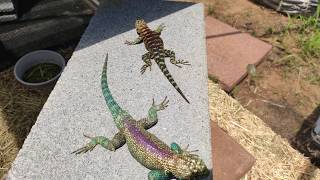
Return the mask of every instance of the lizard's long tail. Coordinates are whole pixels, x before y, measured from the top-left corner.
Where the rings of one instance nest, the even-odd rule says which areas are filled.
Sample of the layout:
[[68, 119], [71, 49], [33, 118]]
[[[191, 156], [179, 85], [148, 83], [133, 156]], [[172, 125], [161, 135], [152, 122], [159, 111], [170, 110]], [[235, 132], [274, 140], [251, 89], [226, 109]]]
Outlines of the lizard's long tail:
[[123, 111], [122, 109], [117, 103], [112, 96], [112, 95], [109, 89], [107, 81], [107, 69], [108, 53], [106, 56], [105, 62], [103, 68], [101, 79], [101, 83], [102, 91], [103, 95], [105, 98], [106, 103], [112, 115], [113, 119], [117, 119], [115, 118]]
[[183, 93], [182, 93], [181, 89], [180, 89], [170, 73], [169, 72], [166, 66], [164, 61], [156, 61], [159, 67], [168, 80], [174, 87], [185, 100], [186, 102], [190, 104], [190, 103]]

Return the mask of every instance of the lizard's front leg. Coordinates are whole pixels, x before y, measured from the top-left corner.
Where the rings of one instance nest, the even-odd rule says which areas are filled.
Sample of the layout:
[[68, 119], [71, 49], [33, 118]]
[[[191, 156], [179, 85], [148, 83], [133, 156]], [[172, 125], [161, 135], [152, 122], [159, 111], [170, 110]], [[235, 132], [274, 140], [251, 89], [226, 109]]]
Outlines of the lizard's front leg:
[[162, 24], [161, 24], [157, 27], [158, 28], [153, 31], [155, 32], [159, 35], [161, 35], [161, 32], [164, 30], [165, 26], [163, 22]]
[[113, 136], [112, 140], [110, 140], [108, 138], [101, 136], [92, 137], [85, 135], [84, 136], [90, 139], [91, 139], [91, 141], [83, 147], [76, 150], [71, 153], [78, 154], [85, 153], [89, 151], [92, 151], [98, 144], [107, 149], [111, 151], [114, 151], [124, 145], [126, 141], [124, 135], [120, 132], [119, 132]]
[[141, 37], [136, 38], [134, 41], [129, 41], [127, 40], [126, 39], [125, 44], [130, 45], [134, 45], [139, 44], [143, 42], [143, 38]]
[[153, 100], [152, 105], [148, 112], [148, 117], [140, 120], [137, 122], [139, 123], [146, 129], [148, 129], [152, 127], [158, 122], [158, 118], [157, 113], [158, 111], [163, 110], [168, 106], [169, 100], [168, 101], [166, 96], [165, 99], [158, 105], [155, 104], [154, 99]]
[[182, 154], [183, 152], [182, 148], [176, 143], [171, 143], [170, 148], [171, 150], [178, 154]]
[[170, 62], [180, 68], [183, 67], [178, 64], [185, 65], [191, 65], [188, 61], [180, 60], [176, 60], [174, 51], [165, 49], [164, 51], [165, 55], [165, 56], [170, 58]]
[[142, 73], [140, 74], [143, 74], [149, 66], [151, 72], [152, 61], [151, 63], [152, 56], [153, 55], [149, 52], [146, 53], [143, 55], [142, 54], [142, 59], [145, 63], [141, 68], [140, 72]]

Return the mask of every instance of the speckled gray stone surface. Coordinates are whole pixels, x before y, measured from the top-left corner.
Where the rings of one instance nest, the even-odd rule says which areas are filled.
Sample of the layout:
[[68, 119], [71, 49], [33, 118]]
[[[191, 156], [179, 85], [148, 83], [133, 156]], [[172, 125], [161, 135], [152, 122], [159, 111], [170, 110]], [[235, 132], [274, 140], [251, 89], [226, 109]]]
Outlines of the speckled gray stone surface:
[[[112, 94], [118, 103], [134, 117], [138, 119], [145, 117], [154, 97], [156, 102], [160, 102], [166, 95], [170, 99], [169, 107], [159, 113], [159, 122], [150, 131], [169, 144], [175, 141], [183, 147], [189, 146], [190, 150], [199, 150], [198, 154], [203, 158], [210, 169], [212, 168], [211, 157], [211, 144], [208, 105], [206, 56], [203, 5], [179, 2], [161, 1], [128, 1], [123, 0], [121, 4], [102, 4], [90, 23], [77, 48], [38, 117], [36, 122], [18, 155], [8, 175], [8, 179], [103, 179], [114, 180], [135, 179], [139, 180], [146, 179], [149, 171], [133, 159], [125, 146], [114, 152], [107, 151], [100, 147], [96, 147], [92, 152], [77, 156], [69, 154], [89, 141], [81, 134], [113, 136], [117, 131], [103, 98], [100, 86], [100, 79], [102, 67], [106, 53], [109, 53], [108, 70], [108, 80]], [[140, 68], [143, 64], [140, 56], [146, 52], [143, 45], [129, 46], [125, 45], [123, 41], [134, 39], [137, 35], [133, 27], [136, 16], [144, 17], [149, 23], [150, 27], [154, 28], [161, 23], [165, 23], [166, 27], [162, 34], [166, 49], [173, 49], [176, 53], [177, 58], [188, 60], [193, 65], [180, 68], [175, 67], [167, 61], [167, 65], [174, 78], [192, 104], [187, 104], [172, 86], [154, 63], [151, 71], [146, 71], [145, 75], [140, 75]]]

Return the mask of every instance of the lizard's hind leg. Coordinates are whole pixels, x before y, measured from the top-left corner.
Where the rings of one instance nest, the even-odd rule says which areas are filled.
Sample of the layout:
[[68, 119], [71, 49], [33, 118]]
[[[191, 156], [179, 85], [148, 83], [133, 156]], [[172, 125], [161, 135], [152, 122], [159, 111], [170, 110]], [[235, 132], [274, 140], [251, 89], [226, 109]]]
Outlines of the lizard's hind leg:
[[151, 170], [148, 174], [148, 180], [169, 180], [173, 178], [173, 175], [170, 173], [164, 172], [166, 171], [156, 170]]
[[143, 60], [145, 64], [141, 67], [141, 72], [140, 70], [141, 74], [143, 74], [149, 66], [151, 72], [152, 61], [151, 63], [152, 56], [150, 52], [148, 52], [143, 55], [142, 56], [142, 60]]
[[84, 136], [90, 139], [91, 139], [91, 141], [85, 145], [85, 146], [74, 151], [71, 153], [78, 154], [85, 153], [89, 151], [92, 151], [98, 144], [107, 149], [111, 151], [114, 151], [124, 145], [126, 141], [124, 136], [122, 133], [118, 132], [119, 133], [115, 134], [112, 140], [109, 140], [108, 138], [101, 136], [92, 137], [85, 135]]
[[153, 100], [152, 105], [148, 112], [148, 117], [140, 120], [137, 122], [139, 123], [146, 129], [148, 129], [152, 127], [158, 122], [158, 118], [157, 113], [158, 111], [163, 110], [168, 106], [169, 100], [168, 101], [166, 96], [165, 99], [158, 105], [155, 104], [154, 99]]
[[178, 154], [182, 154], [183, 152], [182, 148], [176, 143], [171, 143], [170, 147], [172, 151], [173, 151]]
[[178, 64], [185, 65], [191, 65], [188, 61], [180, 60], [176, 60], [174, 51], [165, 49], [164, 51], [165, 55], [165, 56], [170, 58], [170, 62], [180, 68], [183, 67]]

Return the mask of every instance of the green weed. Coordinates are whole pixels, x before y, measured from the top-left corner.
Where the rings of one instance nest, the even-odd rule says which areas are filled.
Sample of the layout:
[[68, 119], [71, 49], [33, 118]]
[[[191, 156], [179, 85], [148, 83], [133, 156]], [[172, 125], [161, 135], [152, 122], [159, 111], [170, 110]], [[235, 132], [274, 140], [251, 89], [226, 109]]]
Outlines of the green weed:
[[211, 81], [215, 83], [219, 83], [219, 82], [218, 78], [212, 75], [208, 75], [208, 77]]
[[288, 35], [292, 35], [291, 32], [295, 32], [294, 34], [299, 33], [298, 37], [296, 41], [298, 45], [302, 52], [298, 54], [301, 58], [306, 59], [317, 57], [320, 57], [320, 4], [317, 9], [316, 14], [312, 16], [305, 16], [301, 15], [297, 16], [292, 16], [288, 15], [289, 21], [285, 29], [285, 33]]
[[[292, 16], [288, 14], [289, 21], [285, 29], [287, 31], [293, 30], [297, 30], [302, 33], [307, 33], [305, 32], [317, 30], [320, 26], [320, 5], [319, 5], [315, 14], [316, 15], [310, 16], [300, 15], [296, 16]], [[296, 20], [297, 18], [298, 22]]]
[[266, 35], [271, 35], [275, 32], [274, 31], [272, 27], [270, 27], [266, 29], [265, 32]]
[[309, 57], [320, 57], [320, 30], [317, 30], [316, 32], [311, 35], [304, 38], [302, 38], [302, 52], [304, 56]]
[[235, 86], [231, 92], [230, 93], [231, 96], [235, 97], [237, 93], [238, 94], [240, 91], [240, 87], [239, 86]]
[[212, 5], [210, 5], [208, 6], [208, 10], [207, 14], [210, 16], [214, 15], [215, 13], [214, 9]]
[[293, 72], [298, 70], [299, 68], [300, 67], [304, 65], [304, 62], [299, 56], [292, 54], [285, 56], [281, 58], [280, 59], [275, 61], [275, 64], [281, 66], [285, 67], [289, 72]]

